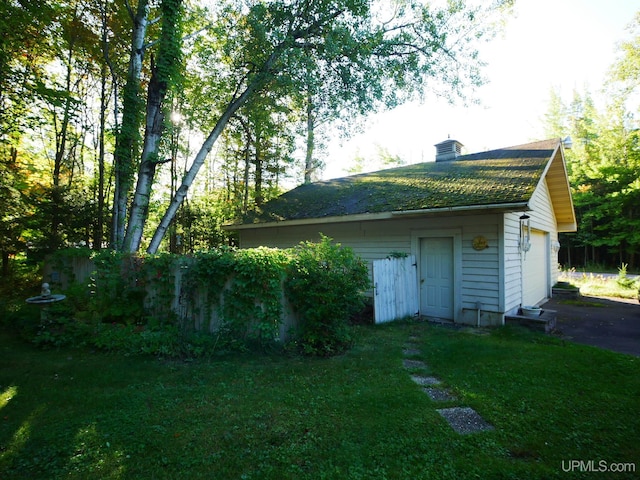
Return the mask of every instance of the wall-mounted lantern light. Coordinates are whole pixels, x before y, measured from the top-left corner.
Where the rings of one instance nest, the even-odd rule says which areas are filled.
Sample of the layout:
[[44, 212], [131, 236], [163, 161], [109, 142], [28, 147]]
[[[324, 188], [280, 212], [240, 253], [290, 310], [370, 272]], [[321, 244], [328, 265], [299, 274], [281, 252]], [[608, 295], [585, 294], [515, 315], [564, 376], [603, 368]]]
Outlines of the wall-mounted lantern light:
[[528, 252], [531, 247], [530, 239], [531, 241], [530, 217], [526, 214], [523, 214], [520, 218], [520, 233], [519, 248], [521, 252]]

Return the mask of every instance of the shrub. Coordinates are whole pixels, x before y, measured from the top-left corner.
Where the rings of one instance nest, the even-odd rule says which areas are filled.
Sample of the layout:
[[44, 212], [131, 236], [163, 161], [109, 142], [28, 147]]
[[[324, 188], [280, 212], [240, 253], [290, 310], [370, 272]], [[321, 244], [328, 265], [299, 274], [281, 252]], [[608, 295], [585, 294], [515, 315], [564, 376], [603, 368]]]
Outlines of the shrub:
[[619, 266], [618, 272], [618, 276], [616, 282], [620, 287], [630, 289], [634, 287], [635, 280], [627, 276], [627, 269], [628, 265], [623, 262], [620, 268]]
[[303, 353], [322, 356], [334, 355], [342, 352], [352, 344], [352, 337], [349, 321], [350, 316], [364, 308], [364, 292], [370, 284], [366, 263], [354, 254], [352, 250], [333, 243], [330, 238], [323, 236], [320, 243], [304, 242], [294, 249], [285, 284], [285, 291], [288, 299], [299, 317], [299, 329], [297, 342]]

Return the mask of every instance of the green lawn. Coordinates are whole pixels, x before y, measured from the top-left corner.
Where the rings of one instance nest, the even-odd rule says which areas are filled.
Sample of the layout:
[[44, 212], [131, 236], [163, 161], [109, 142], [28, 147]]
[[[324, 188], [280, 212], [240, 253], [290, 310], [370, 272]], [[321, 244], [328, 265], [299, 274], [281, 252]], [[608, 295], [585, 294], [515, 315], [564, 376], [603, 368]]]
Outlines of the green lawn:
[[566, 281], [579, 288], [582, 295], [589, 296], [599, 296], [632, 299], [638, 298], [640, 285], [640, 280], [633, 277], [627, 277], [625, 272], [623, 276], [613, 277], [596, 273], [583, 273], [579, 276], [573, 275], [569, 276], [566, 272], [561, 272], [559, 276], [559, 281]]
[[[420, 323], [402, 323], [377, 327], [358, 327], [358, 344], [346, 355], [329, 359], [290, 358], [253, 354], [231, 356], [205, 361], [186, 362], [119, 356], [73, 349], [40, 351], [6, 333], [0, 334], [0, 478], [84, 478], [329, 479], [339, 478], [368, 479], [635, 478], [639, 473], [591, 474], [564, 471], [576, 460], [583, 466], [629, 468], [628, 462], [640, 468], [640, 359], [571, 343], [518, 329], [498, 329], [483, 335]], [[403, 347], [411, 336], [416, 336], [423, 361], [459, 400], [442, 404], [431, 401], [402, 366]], [[467, 435], [456, 434], [435, 409], [451, 405], [472, 406], [495, 430]]]

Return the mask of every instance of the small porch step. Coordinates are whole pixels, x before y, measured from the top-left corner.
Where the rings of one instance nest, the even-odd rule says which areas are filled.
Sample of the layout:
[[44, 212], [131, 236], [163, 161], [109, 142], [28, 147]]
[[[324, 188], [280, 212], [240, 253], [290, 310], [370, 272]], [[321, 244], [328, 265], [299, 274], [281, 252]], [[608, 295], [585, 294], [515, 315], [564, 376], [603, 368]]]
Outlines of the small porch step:
[[538, 317], [528, 317], [523, 315], [520, 309], [516, 315], [505, 315], [505, 324], [514, 324], [524, 326], [531, 329], [541, 331], [548, 333], [552, 332], [556, 326], [556, 310], [551, 310], [543, 309]]

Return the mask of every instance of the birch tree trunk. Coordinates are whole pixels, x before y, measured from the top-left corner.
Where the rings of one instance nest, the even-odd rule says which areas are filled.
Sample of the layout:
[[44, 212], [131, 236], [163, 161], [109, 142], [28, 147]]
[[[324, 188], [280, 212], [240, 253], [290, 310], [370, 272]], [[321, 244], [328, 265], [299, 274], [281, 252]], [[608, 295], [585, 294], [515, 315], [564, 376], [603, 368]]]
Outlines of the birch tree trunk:
[[144, 141], [137, 181], [136, 188], [131, 206], [127, 227], [122, 249], [129, 252], [135, 252], [139, 249], [145, 224], [148, 214], [151, 193], [157, 164], [159, 163], [158, 156], [159, 147], [164, 127], [164, 116], [162, 108], [167, 86], [165, 82], [161, 81], [158, 76], [157, 68], [153, 67], [153, 71], [148, 90], [146, 120]]
[[105, 183], [105, 142], [106, 120], [108, 105], [107, 80], [109, 73], [109, 60], [108, 19], [106, 2], [100, 3], [101, 25], [101, 43], [104, 59], [100, 68], [100, 106], [99, 121], [98, 144], [98, 159], [97, 212], [95, 225], [93, 235], [93, 250], [99, 250], [102, 248], [104, 233], [104, 217], [105, 195], [104, 187]]
[[306, 110], [307, 120], [307, 128], [306, 151], [305, 160], [304, 179], [304, 183], [311, 183], [312, 179], [312, 173], [314, 172], [315, 168], [313, 160], [313, 156], [315, 143], [315, 119], [312, 95], [309, 93], [307, 97], [307, 106]]
[[188, 191], [204, 162], [218, 138], [235, 112], [246, 102], [254, 90], [257, 85], [250, 85], [243, 93], [243, 94], [231, 102], [208, 136], [203, 143], [200, 149], [196, 155], [192, 164], [184, 176], [163, 217], [157, 228], [147, 249], [147, 253], [152, 254], [156, 253], [164, 236], [180, 206], [186, 197]]
[[145, 48], [145, 40], [148, 23], [149, 5], [148, 0], [139, 0], [137, 10], [133, 22], [132, 40], [127, 80], [123, 93], [123, 116], [120, 130], [117, 137], [114, 159], [115, 169], [115, 187], [113, 211], [113, 226], [112, 247], [118, 250], [122, 249], [125, 233], [128, 197], [133, 184], [134, 170], [134, 152], [138, 135], [137, 131], [140, 108], [139, 95], [140, 79]]
[[165, 234], [187, 194], [189, 189], [213, 146], [236, 111], [241, 108], [262, 85], [268, 73], [285, 48], [285, 44], [281, 44], [272, 52], [256, 75], [241, 94], [233, 98], [203, 143], [192, 164], [184, 176], [163, 217], [155, 231], [146, 252], [152, 255], [156, 253]]

